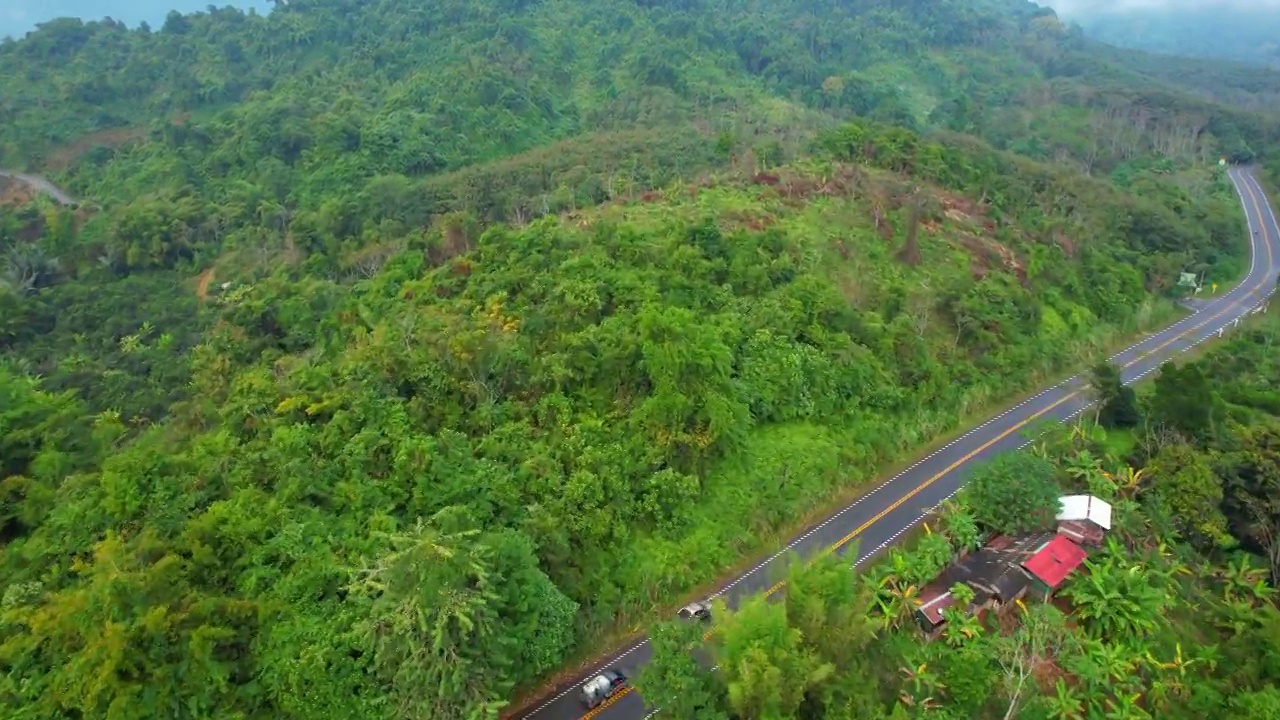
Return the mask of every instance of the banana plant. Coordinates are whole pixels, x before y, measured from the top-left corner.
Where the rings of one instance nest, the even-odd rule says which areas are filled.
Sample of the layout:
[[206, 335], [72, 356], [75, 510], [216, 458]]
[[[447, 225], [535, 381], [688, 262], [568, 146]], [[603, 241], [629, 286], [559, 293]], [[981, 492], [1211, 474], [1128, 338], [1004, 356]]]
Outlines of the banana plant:
[[1062, 678], [1058, 678], [1054, 688], [1054, 694], [1047, 696], [1045, 700], [1047, 713], [1052, 720], [1086, 720], [1086, 705], [1078, 693], [1068, 685]]

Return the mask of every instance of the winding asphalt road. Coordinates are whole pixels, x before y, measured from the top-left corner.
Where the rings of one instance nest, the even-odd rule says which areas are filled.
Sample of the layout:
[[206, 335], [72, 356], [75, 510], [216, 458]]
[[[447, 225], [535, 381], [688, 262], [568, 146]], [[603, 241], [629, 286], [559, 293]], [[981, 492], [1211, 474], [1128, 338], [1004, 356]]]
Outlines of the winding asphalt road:
[[[773, 556], [720, 589], [712, 598], [723, 598], [731, 608], [742, 598], [763, 592], [772, 595], [785, 584], [771, 582], [771, 565], [789, 550], [806, 557], [825, 550], [840, 552], [851, 546], [858, 550], [855, 567], [880, 552], [961, 488], [974, 466], [1002, 452], [1019, 448], [1032, 442], [1023, 431], [1036, 422], [1069, 420], [1089, 407], [1088, 381], [1079, 374], [1045, 390], [975, 428], [921, 460], [798, 537]], [[1157, 370], [1162, 363], [1200, 343], [1228, 332], [1244, 315], [1260, 310], [1275, 288], [1280, 266], [1280, 226], [1261, 188], [1248, 169], [1232, 168], [1229, 176], [1241, 198], [1250, 231], [1251, 259], [1248, 275], [1234, 290], [1204, 304], [1193, 314], [1111, 357], [1111, 361], [1123, 367], [1123, 380], [1129, 384]], [[629, 688], [589, 711], [579, 701], [578, 687], [598, 669], [568, 685], [557, 686], [549, 698], [514, 716], [524, 720], [589, 720], [604, 715], [610, 720], [641, 720], [657, 713]], [[621, 667], [633, 674], [650, 659], [651, 650], [644, 640], [599, 668]]]

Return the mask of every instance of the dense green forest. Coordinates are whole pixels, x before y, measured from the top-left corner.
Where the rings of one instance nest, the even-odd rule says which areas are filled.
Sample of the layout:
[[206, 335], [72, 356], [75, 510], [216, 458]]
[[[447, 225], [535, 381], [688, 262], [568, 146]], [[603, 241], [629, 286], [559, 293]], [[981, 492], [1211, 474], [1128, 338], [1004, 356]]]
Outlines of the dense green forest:
[[[899, 3], [874, 0], [596, 2], [295, 0], [262, 18], [227, 9], [170, 18], [154, 29], [63, 20], [0, 48], [0, 167], [45, 175], [79, 202], [62, 205], [0, 176], [0, 707], [11, 717], [484, 718], [576, 656], [654, 616], [731, 565], [771, 547], [803, 517], [871, 480], [886, 465], [1028, 388], [1174, 316], [1179, 272], [1227, 283], [1243, 270], [1245, 227], [1217, 159], [1273, 161], [1278, 132], [1268, 75], [1255, 84], [1218, 65], [1187, 81], [1136, 55], [1102, 55], [1040, 7], [1010, 0]], [[1231, 96], [1204, 92], [1217, 72]]]
[[[941, 509], [907, 549], [894, 549], [863, 573], [853, 573], [835, 556], [792, 566], [781, 602], [750, 599], [733, 612], [719, 608], [706, 649], [720, 669], [711, 673], [688, 651], [706, 629], [683, 623], [659, 623], [653, 634], [656, 657], [641, 673], [637, 686], [668, 717], [695, 720], [936, 718], [950, 720], [1015, 717], [1031, 720], [1182, 718], [1280, 718], [1280, 617], [1273, 583], [1280, 570], [1280, 398], [1275, 391], [1280, 375], [1273, 346], [1280, 341], [1280, 324], [1273, 311], [1197, 362], [1165, 366], [1139, 398], [1111, 391], [1115, 368], [1097, 368], [1094, 390], [1103, 401], [1102, 426], [1089, 414], [1076, 426], [1041, 439], [1032, 451], [1003, 457], [981, 468], [961, 495]], [[1104, 498], [1113, 505], [1112, 532], [1048, 604], [1028, 597], [1021, 605], [975, 617], [963, 613], [963, 600], [942, 612], [948, 618], [939, 638], [927, 643], [914, 617], [921, 591], [957, 553], [974, 549], [994, 532], [1035, 532], [1035, 517], [1053, 518], [1060, 494], [1080, 492]], [[973, 598], [973, 589], [957, 585], [956, 596]]]
[[[1113, 67], [1123, 67], [1129, 73], [1136, 73], [1149, 79], [1175, 85], [1203, 98], [1248, 110], [1270, 111], [1280, 106], [1280, 70], [1252, 67], [1227, 61], [1156, 55], [1089, 42], [1087, 46], [1094, 57], [1105, 61]], [[1139, 82], [1131, 74], [1126, 82]]]

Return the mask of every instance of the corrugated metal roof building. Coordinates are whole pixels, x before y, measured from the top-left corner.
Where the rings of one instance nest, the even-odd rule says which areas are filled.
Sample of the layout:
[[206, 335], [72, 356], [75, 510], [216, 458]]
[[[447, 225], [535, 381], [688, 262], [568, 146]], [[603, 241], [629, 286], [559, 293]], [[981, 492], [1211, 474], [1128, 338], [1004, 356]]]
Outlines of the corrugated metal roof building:
[[1023, 568], [1035, 578], [1037, 589], [1047, 598], [1060, 586], [1062, 582], [1084, 562], [1087, 557], [1087, 552], [1069, 538], [1059, 535], [1046, 543], [1022, 564]]

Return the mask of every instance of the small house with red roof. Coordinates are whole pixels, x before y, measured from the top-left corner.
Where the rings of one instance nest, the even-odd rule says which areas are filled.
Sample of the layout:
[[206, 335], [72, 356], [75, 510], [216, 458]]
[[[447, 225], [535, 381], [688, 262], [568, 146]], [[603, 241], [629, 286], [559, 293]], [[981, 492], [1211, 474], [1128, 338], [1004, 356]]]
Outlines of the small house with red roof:
[[1033, 595], [1046, 600], [1052, 596], [1068, 577], [1084, 563], [1088, 554], [1075, 540], [1060, 532], [1048, 531], [1020, 537], [997, 536], [976, 552], [958, 559], [950, 565], [934, 580], [923, 587], [917, 599], [916, 619], [929, 639], [936, 637], [945, 625], [944, 609], [955, 607], [956, 600], [951, 590], [958, 584], [968, 585], [973, 591], [974, 600], [967, 608], [959, 608], [968, 615], [978, 615], [989, 609], [999, 612], [1025, 595]]
[[1033, 588], [1034, 579], [1021, 565], [1055, 536], [1052, 531], [1024, 537], [997, 536], [977, 551], [958, 559], [950, 565], [933, 581], [921, 588], [916, 613], [917, 620], [928, 637], [935, 637], [945, 623], [944, 610], [955, 605], [955, 597], [950, 590], [957, 584], [967, 585], [975, 592], [971, 606], [961, 609], [972, 616], [991, 608], [998, 610], [1012, 604]]
[[1022, 566], [1033, 579], [1034, 588], [1045, 600], [1052, 595], [1069, 575], [1081, 566], [1087, 557], [1087, 552], [1070, 538], [1063, 535], [1057, 535], [1042, 546], [1023, 562]]

